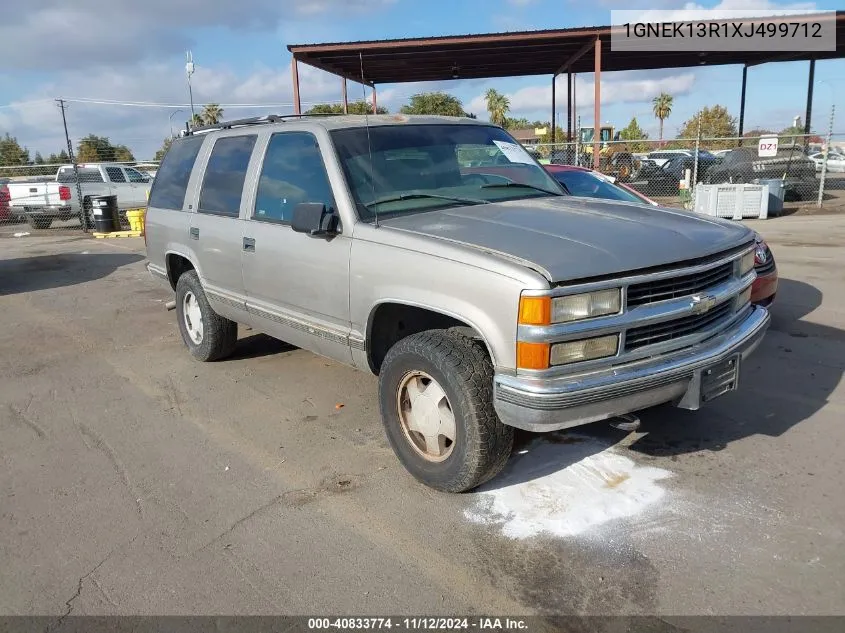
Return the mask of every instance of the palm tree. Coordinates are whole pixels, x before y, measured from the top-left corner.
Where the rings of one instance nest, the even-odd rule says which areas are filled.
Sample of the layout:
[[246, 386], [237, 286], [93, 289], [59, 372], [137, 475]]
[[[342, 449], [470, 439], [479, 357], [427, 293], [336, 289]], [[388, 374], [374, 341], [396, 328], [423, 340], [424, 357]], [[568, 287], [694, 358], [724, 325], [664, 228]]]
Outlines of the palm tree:
[[194, 113], [191, 118], [191, 127], [196, 128], [204, 126], [205, 122], [201, 114]]
[[659, 119], [659, 138], [660, 144], [662, 146], [664, 121], [671, 113], [673, 102], [673, 97], [667, 93], [662, 92], [653, 99], [653, 110], [655, 117]]
[[506, 122], [506, 116], [509, 110], [510, 105], [509, 100], [506, 96], [491, 88], [487, 90], [485, 97], [491, 122], [496, 125], [504, 126]]
[[200, 116], [205, 125], [213, 125], [219, 123], [222, 118], [223, 110], [217, 103], [210, 103], [205, 105]]

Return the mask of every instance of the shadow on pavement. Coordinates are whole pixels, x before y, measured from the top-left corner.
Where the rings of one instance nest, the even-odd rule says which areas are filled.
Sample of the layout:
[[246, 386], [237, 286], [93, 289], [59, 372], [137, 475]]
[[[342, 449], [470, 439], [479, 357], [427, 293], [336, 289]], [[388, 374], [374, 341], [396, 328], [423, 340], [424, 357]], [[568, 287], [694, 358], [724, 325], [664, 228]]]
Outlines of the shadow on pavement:
[[10, 295], [71, 286], [103, 278], [123, 266], [141, 261], [145, 258], [137, 253], [95, 253], [87, 254], [77, 253], [48, 255], [7, 259], [0, 259], [0, 296]]
[[267, 356], [293, 351], [298, 349], [297, 347], [285, 342], [262, 333], [256, 333], [239, 339], [234, 353], [225, 360], [229, 361], [242, 360]]

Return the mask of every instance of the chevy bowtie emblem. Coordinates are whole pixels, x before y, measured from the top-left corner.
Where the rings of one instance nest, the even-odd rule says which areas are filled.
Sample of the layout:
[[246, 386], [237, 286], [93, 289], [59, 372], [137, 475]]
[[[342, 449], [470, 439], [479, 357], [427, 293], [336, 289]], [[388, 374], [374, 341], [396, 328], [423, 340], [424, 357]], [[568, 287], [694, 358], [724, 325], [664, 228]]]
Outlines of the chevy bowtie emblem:
[[716, 297], [709, 295], [693, 295], [690, 306], [694, 314], [704, 314], [713, 308], [716, 303]]

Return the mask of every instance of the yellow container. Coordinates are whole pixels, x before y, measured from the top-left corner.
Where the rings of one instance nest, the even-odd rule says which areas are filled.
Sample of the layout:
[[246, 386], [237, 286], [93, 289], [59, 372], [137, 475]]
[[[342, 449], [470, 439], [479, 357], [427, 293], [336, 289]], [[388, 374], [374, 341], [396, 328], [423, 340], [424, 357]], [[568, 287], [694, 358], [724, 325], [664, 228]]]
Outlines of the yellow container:
[[144, 229], [145, 215], [145, 209], [133, 209], [127, 211], [127, 217], [132, 231], [138, 231], [143, 233]]

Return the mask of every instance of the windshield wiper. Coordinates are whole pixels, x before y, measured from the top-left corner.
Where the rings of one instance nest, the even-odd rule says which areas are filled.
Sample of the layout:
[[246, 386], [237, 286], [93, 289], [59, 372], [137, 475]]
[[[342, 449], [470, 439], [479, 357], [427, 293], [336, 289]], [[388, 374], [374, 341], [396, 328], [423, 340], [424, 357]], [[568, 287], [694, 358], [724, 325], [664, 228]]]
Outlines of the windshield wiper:
[[563, 194], [532, 185], [522, 183], [510, 182], [505, 183], [494, 183], [482, 185], [481, 188], [494, 188], [517, 187], [527, 188], [531, 189], [555, 196], [561, 196]]
[[407, 193], [391, 196], [386, 196], [364, 204], [365, 207], [370, 208], [373, 206], [396, 201], [416, 199], [441, 199], [466, 204], [489, 204], [489, 201], [480, 199], [450, 196], [436, 194], [414, 193]]

